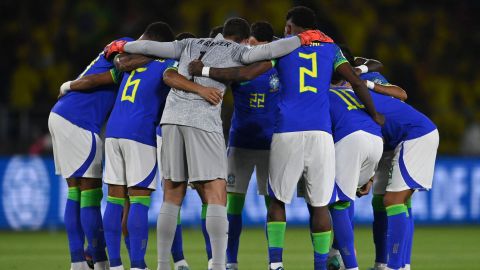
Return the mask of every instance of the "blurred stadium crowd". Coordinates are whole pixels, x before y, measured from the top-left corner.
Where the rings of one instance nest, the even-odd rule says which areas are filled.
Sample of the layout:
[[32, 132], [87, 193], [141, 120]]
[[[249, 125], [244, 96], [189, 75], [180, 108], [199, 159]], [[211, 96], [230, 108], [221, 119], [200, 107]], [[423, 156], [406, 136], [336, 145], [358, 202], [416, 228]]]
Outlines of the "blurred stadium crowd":
[[[439, 153], [446, 154], [480, 155], [480, 70], [475, 56], [480, 56], [480, 23], [476, 13], [480, 7], [480, 2], [472, 0], [464, 1], [413, 1], [391, 0], [365, 1], [336, 0], [310, 1], [272, 0], [236, 0], [222, 1], [208, 0], [116, 1], [72, 0], [18, 1], [5, 0], [0, 3], [0, 41], [2, 45], [3, 56], [0, 62], [0, 154], [48, 152], [47, 120], [49, 112], [56, 99], [61, 83], [77, 76], [110, 40], [123, 36], [137, 37], [148, 23], [160, 20], [168, 22], [176, 32], [188, 31], [200, 36], [207, 36], [211, 27], [221, 24], [225, 18], [232, 16], [244, 17], [250, 22], [265, 20], [272, 22], [278, 36], [282, 36], [286, 11], [293, 5], [306, 5], [316, 10], [319, 20], [319, 28], [334, 38], [336, 42], [348, 45], [355, 54], [380, 60], [384, 65], [384, 75], [393, 83], [401, 86], [408, 91], [409, 98], [408, 102], [428, 115], [439, 127], [441, 141]], [[224, 102], [224, 119], [228, 130], [228, 117], [232, 107], [232, 99], [229, 95]]]

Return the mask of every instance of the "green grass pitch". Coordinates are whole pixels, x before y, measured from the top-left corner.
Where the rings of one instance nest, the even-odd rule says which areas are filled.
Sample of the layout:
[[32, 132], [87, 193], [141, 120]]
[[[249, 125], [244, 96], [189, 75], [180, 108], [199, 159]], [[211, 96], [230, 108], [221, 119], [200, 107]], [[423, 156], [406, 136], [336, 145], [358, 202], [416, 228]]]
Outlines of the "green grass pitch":
[[[420, 270], [437, 269], [480, 269], [480, 226], [471, 227], [420, 227], [416, 229], [413, 256], [412, 268]], [[69, 269], [69, 259], [66, 235], [64, 232], [20, 232], [0, 231], [0, 269], [28, 269]], [[287, 228], [284, 261], [286, 269], [298, 270], [312, 269], [312, 249], [307, 229]], [[267, 257], [266, 242], [263, 229], [248, 229], [242, 234], [239, 259], [239, 266], [244, 270], [267, 269]], [[204, 247], [203, 237], [199, 229], [184, 229], [184, 243], [185, 255], [192, 269], [206, 269], [206, 258]], [[373, 264], [374, 255], [372, 239], [370, 229], [365, 227], [356, 229], [356, 245], [360, 269], [365, 269]], [[151, 231], [147, 254], [147, 263], [150, 269], [156, 269], [155, 232]], [[129, 266], [128, 258], [123, 247], [123, 258], [125, 266]]]

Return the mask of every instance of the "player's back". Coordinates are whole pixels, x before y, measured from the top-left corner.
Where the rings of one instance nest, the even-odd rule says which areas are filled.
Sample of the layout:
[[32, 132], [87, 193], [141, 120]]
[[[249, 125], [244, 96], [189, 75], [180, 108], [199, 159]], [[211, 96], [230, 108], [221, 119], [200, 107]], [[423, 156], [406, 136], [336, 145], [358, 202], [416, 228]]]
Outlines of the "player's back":
[[270, 149], [270, 144], [274, 129], [280, 83], [276, 69], [272, 68], [251, 81], [236, 83], [232, 85], [234, 100], [234, 110], [231, 122], [229, 141], [229, 146], [251, 149]]
[[385, 140], [385, 150], [393, 150], [401, 141], [417, 138], [426, 134], [436, 129], [435, 124], [426, 116], [411, 106], [398, 99], [371, 91], [370, 92], [371, 96], [377, 110], [379, 112], [385, 116], [385, 123], [382, 129], [382, 134]]
[[329, 111], [329, 106], [328, 91], [330, 84], [331, 75], [335, 68], [346, 61], [337, 45], [333, 43], [313, 43], [309, 46], [303, 46], [297, 49], [285, 56], [278, 59], [277, 69], [282, 87], [280, 94], [279, 106], [279, 113], [275, 132], [277, 133], [297, 131], [320, 130], [331, 133], [331, 125]]
[[343, 87], [332, 87], [329, 91], [330, 112], [332, 123], [333, 138], [335, 143], [339, 141], [346, 136], [356, 131], [361, 130], [382, 137], [381, 127], [375, 123], [368, 113], [364, 109], [365, 107], [355, 95], [352, 89]]
[[155, 130], [159, 122], [161, 116], [163, 104], [170, 88], [163, 82], [163, 72], [168, 68], [174, 65], [175, 60], [168, 60], [158, 59], [149, 62], [145, 65], [130, 72], [124, 72], [113, 110], [107, 123], [106, 137], [123, 138], [134, 140], [149, 145], [156, 146]]
[[[114, 104], [118, 86], [114, 85], [108, 85], [95, 88], [88, 91], [70, 91], [65, 95], [59, 99], [52, 109], [52, 112], [56, 113], [78, 126], [96, 133], [100, 133], [101, 128], [112, 108]], [[103, 73], [108, 71], [115, 66], [106, 59], [102, 51], [86, 68], [78, 77], [82, 77], [86, 75]], [[121, 38], [124, 40], [131, 41], [131, 38]]]
[[[161, 121], [162, 124], [173, 124], [189, 126], [212, 132], [223, 133], [222, 122], [220, 117], [221, 103], [214, 107], [197, 94], [175, 89], [172, 90], [167, 98], [164, 114]], [[219, 68], [241, 66], [239, 56], [239, 52], [246, 49], [246, 46], [242, 45], [230, 40], [225, 40], [221, 34], [214, 38], [186, 39], [178, 42], [184, 43], [183, 50], [179, 61], [178, 72], [188, 79], [192, 78], [188, 71], [188, 64], [192, 61], [200, 57], [205, 66], [215, 67]], [[195, 82], [204, 86], [217, 88], [223, 93], [226, 88], [225, 84], [206, 77], [193, 77]]]

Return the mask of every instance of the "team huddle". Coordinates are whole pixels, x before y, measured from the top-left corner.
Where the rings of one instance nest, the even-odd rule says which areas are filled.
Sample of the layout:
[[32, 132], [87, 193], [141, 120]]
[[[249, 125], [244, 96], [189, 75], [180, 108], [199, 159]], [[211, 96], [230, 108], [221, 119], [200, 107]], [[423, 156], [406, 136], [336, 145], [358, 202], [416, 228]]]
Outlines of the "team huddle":
[[[68, 236], [72, 270], [101, 269], [124, 270], [120, 254], [122, 235], [130, 258], [130, 269], [146, 269], [145, 256], [148, 240], [148, 214], [151, 193], [157, 188], [156, 180], [160, 171], [164, 196], [157, 222], [157, 270], [171, 269], [171, 257], [176, 270], [190, 270], [183, 253], [181, 218], [181, 205], [189, 186], [200, 195], [202, 203], [200, 208], [208, 269], [239, 269], [238, 255], [245, 198], [251, 176], [256, 172], [258, 194], [265, 198], [269, 269], [283, 270], [283, 253], [287, 220], [285, 205], [290, 203], [295, 193], [304, 198], [310, 214], [309, 228], [314, 254], [314, 269], [358, 269], [354, 241], [354, 199], [367, 194], [373, 189], [373, 232], [376, 254], [373, 269], [409, 269], [414, 226], [410, 199], [414, 191], [431, 189], [439, 136], [435, 125], [424, 115], [403, 101], [408, 97], [403, 89], [388, 82], [379, 72], [383, 66], [379, 61], [352, 56], [347, 47], [336, 45], [332, 39], [317, 29], [315, 13], [307, 7], [294, 7], [286, 14], [285, 38], [274, 39], [272, 26], [264, 21], [250, 25], [241, 18], [229, 18], [223, 26], [213, 29], [209, 38], [198, 38], [189, 33], [174, 35], [169, 25], [163, 22], [151, 23], [137, 40], [122, 38], [111, 42], [76, 80], [61, 85], [59, 99], [49, 115], [49, 127], [53, 143], [56, 173], [68, 180], [68, 195], [65, 210], [65, 225]], [[227, 87], [231, 87], [234, 98], [234, 109], [228, 143], [226, 148], [220, 115], [222, 100]], [[101, 217], [102, 183], [108, 184], [107, 206]], [[105, 125], [105, 140], [100, 137], [101, 128]]]

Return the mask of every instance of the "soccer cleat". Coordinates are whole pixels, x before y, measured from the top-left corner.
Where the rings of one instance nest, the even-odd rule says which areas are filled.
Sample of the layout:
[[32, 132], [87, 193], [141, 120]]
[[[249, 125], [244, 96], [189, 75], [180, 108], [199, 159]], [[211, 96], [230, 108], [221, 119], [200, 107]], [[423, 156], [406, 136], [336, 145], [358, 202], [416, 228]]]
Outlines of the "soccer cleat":
[[385, 270], [387, 269], [387, 265], [386, 264], [376, 263], [375, 263], [374, 267], [369, 268], [366, 270]]
[[90, 269], [94, 269], [94, 265], [93, 258], [88, 249], [88, 248], [84, 250], [84, 254], [85, 258], [87, 264]]
[[238, 270], [238, 263], [227, 263], [226, 266], [226, 270]]
[[279, 262], [281, 263], [273, 263], [269, 264], [269, 270], [284, 270], [283, 263]]
[[174, 269], [176, 270], [189, 270], [191, 269], [187, 266], [183, 265], [182, 266], [178, 266], [178, 267]]
[[345, 268], [341, 255], [337, 254], [339, 255], [335, 255], [328, 258], [327, 267], [328, 270], [345, 270]]
[[207, 268], [208, 270], [212, 270], [213, 268], [213, 264], [212, 259], [210, 259], [208, 260], [208, 264]]

